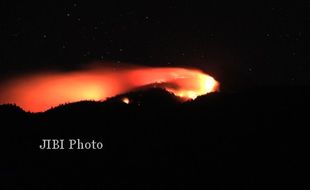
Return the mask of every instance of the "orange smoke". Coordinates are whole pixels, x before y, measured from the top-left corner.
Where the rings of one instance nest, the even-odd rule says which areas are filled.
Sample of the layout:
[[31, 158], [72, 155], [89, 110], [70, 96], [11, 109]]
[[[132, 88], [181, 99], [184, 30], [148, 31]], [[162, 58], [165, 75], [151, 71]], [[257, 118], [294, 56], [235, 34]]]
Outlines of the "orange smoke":
[[22, 77], [12, 80], [0, 85], [0, 104], [14, 103], [23, 108], [24, 110], [34, 112], [40, 112], [56, 106], [60, 104], [85, 100], [96, 100], [94, 101], [104, 100], [109, 97], [124, 93], [136, 88], [151, 84], [155, 84], [164, 88], [168, 91], [176, 95], [185, 99], [194, 99], [198, 96], [212, 92], [217, 91], [219, 87], [219, 83], [210, 76], [198, 70], [181, 68], [143, 68], [131, 68], [116, 70], [105, 68], [99, 68], [73, 72], [61, 73], [57, 72], [43, 73], [36, 74]]

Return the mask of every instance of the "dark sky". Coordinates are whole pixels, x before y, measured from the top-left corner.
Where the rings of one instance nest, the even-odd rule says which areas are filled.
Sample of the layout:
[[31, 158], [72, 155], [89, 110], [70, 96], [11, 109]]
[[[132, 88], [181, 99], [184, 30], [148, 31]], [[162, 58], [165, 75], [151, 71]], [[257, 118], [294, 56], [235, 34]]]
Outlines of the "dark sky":
[[40, 69], [51, 69], [68, 70], [75, 69], [96, 60], [115, 61], [115, 67], [127, 62], [140, 65], [155, 66], [186, 66], [200, 68], [213, 75], [224, 84], [232, 87], [262, 84], [310, 84], [308, 73], [309, 55], [310, 1], [292, 1], [288, 3], [284, 1], [249, 1], [240, 3], [217, 0], [200, 3], [189, 1], [168, 0], [161, 3], [157, 1], [150, 1], [135, 3], [131, 1], [43, 1], [39, 2], [2, 0], [0, 6], [1, 18], [0, 27], [1, 37], [0, 50], [1, 78], [6, 75], [27, 72]]

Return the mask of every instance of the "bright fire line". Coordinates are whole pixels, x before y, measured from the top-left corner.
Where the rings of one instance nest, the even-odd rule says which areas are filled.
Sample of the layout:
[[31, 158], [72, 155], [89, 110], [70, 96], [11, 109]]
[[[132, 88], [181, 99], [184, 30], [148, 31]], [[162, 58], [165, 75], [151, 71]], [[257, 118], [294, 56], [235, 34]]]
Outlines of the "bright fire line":
[[[71, 72], [43, 72], [15, 78], [0, 84], [0, 104], [14, 103], [27, 111], [36, 112], [41, 112], [61, 104], [75, 102], [85, 100], [90, 100], [101, 101], [120, 94], [125, 93], [137, 88], [149, 85], [156, 84], [170, 92], [184, 99], [194, 99], [198, 96], [219, 90], [219, 82], [209, 75], [197, 69], [157, 67], [157, 68], [136, 67], [124, 68], [117, 70], [109, 68], [96, 67], [94, 68]], [[123, 99], [123, 103], [130, 103], [129, 99]]]

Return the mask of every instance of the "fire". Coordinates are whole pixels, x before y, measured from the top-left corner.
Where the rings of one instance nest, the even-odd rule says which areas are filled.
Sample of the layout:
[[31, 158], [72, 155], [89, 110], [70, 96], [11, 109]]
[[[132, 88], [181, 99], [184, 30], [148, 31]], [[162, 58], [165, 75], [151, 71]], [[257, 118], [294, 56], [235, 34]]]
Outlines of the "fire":
[[[114, 70], [110, 68], [104, 68], [89, 69], [79, 71], [63, 73], [59, 72], [39, 73], [22, 77], [0, 84], [0, 104], [14, 103], [23, 108], [24, 110], [34, 112], [40, 112], [56, 106], [60, 104], [85, 100], [91, 100], [100, 101], [113, 96], [127, 92], [140, 87], [153, 84], [161, 87], [185, 100], [190, 99], [194, 99], [198, 96], [219, 90], [219, 83], [212, 77], [199, 70], [182, 68], [147, 68], [143, 67], [133, 68], [126, 68], [119, 70]], [[127, 97], [121, 100], [127, 104], [131, 102]]]
[[129, 104], [130, 102], [130, 100], [126, 97], [125, 96], [122, 100], [122, 102], [126, 103], [124, 104]]

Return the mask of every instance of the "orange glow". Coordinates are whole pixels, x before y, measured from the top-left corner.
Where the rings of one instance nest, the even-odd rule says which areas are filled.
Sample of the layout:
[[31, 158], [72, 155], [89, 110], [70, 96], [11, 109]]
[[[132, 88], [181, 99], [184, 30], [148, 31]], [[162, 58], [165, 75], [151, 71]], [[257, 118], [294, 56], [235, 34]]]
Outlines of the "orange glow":
[[[143, 67], [131, 68], [127, 68], [116, 70], [101, 67], [101, 68], [90, 69], [79, 71], [63, 73], [59, 72], [42, 73], [25, 76], [0, 84], [0, 104], [14, 103], [23, 108], [24, 110], [34, 112], [40, 112], [56, 106], [60, 104], [74, 102], [84, 100], [91, 100], [100, 101], [110, 97], [130, 91], [136, 88], [148, 85], [152, 85], [161, 87], [183, 99], [194, 99], [198, 96], [219, 90], [219, 83], [212, 77], [198, 70], [181, 68], [147, 68]], [[121, 100], [125, 103], [130, 103], [129, 98]]]
[[126, 103], [124, 104], [129, 104], [130, 102], [130, 100], [126, 97], [125, 96], [122, 100], [122, 102]]

